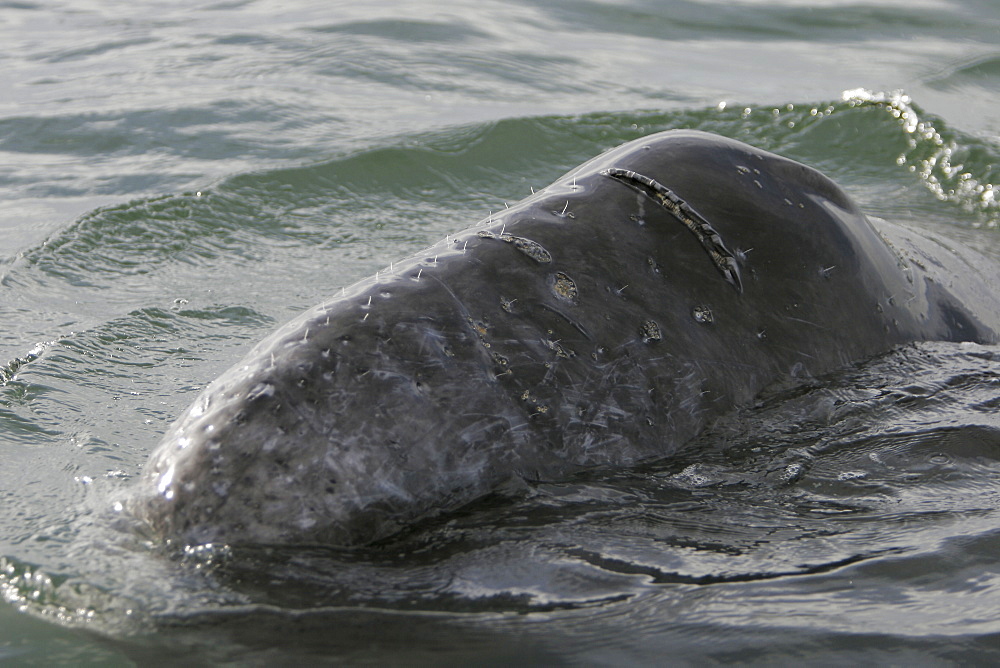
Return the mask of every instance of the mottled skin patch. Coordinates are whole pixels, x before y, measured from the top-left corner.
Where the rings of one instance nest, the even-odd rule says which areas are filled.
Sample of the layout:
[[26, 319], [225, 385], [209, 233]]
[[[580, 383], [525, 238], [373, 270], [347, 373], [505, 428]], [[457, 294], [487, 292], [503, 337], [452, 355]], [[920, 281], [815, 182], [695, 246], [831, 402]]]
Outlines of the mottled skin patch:
[[974, 254], [888, 223], [872, 224], [837, 185], [806, 166], [728, 139], [697, 132], [660, 133], [610, 150], [520, 203], [366, 280], [334, 292], [338, 296], [302, 314], [262, 341], [241, 362], [220, 376], [171, 427], [125, 505], [158, 534], [177, 543], [317, 543], [352, 546], [384, 537], [421, 518], [459, 507], [514, 478], [555, 480], [591, 466], [624, 466], [669, 455], [724, 411], [748, 404], [769, 383], [820, 374], [918, 338], [996, 342], [1000, 323], [998, 267]]
[[640, 327], [640, 336], [644, 342], [649, 343], [662, 340], [662, 335], [659, 327], [655, 321], [647, 320], [642, 323]]
[[644, 193], [673, 214], [675, 218], [692, 232], [708, 253], [709, 257], [723, 275], [738, 291], [742, 291], [742, 282], [736, 259], [726, 246], [717, 230], [686, 202], [679, 197], [668, 188], [649, 177], [627, 169], [610, 168], [603, 173]]
[[692, 316], [696, 322], [707, 324], [712, 324], [714, 321], [714, 317], [711, 310], [708, 306], [698, 305], [692, 308]]
[[538, 243], [530, 239], [502, 233], [498, 235], [488, 230], [478, 232], [478, 236], [484, 238], [497, 239], [511, 244], [518, 250], [531, 259], [544, 264], [552, 262], [552, 255], [543, 247]]
[[552, 286], [553, 292], [561, 299], [572, 302], [576, 301], [578, 296], [578, 289], [576, 284], [570, 276], [563, 272], [556, 272], [553, 277]]

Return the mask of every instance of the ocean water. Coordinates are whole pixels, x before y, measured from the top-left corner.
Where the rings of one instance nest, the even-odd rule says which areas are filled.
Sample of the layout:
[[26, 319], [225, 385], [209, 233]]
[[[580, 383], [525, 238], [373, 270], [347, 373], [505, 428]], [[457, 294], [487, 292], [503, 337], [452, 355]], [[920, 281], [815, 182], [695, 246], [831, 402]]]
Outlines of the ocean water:
[[730, 136], [816, 166], [842, 185], [870, 215], [945, 234], [1000, 260], [1000, 15], [993, 0], [647, 0], [318, 3], [257, 1], [184, 3], [0, 1], [0, 642], [0, 661], [16, 665], [280, 665], [304, 662], [367, 664], [589, 665], [767, 663], [951, 665], [1000, 662], [1000, 348], [970, 344], [920, 343], [762, 398], [758, 404], [728, 416], [674, 457], [630, 470], [596, 470], [567, 481], [523, 484], [366, 549], [196, 548], [170, 557], [117, 521], [112, 501], [134, 479], [167, 426], [205, 385], [277, 325], [347, 285], [516, 201], [605, 149], [661, 129], [696, 128]]

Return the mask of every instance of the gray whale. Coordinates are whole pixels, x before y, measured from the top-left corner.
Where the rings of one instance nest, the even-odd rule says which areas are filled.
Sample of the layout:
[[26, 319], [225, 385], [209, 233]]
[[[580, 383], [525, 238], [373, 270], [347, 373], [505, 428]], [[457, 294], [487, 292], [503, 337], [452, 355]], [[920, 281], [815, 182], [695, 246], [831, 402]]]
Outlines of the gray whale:
[[281, 327], [215, 381], [169, 429], [127, 501], [128, 510], [173, 544], [316, 543], [347, 547], [382, 538], [417, 520], [468, 503], [512, 479], [558, 479], [588, 466], [624, 466], [670, 454], [722, 413], [748, 403], [772, 382], [818, 375], [914, 340], [999, 341], [998, 267], [946, 240], [867, 218], [836, 184], [810, 167], [732, 140], [696, 131], [669, 131], [627, 143], [580, 166], [541, 192], [353, 286]]

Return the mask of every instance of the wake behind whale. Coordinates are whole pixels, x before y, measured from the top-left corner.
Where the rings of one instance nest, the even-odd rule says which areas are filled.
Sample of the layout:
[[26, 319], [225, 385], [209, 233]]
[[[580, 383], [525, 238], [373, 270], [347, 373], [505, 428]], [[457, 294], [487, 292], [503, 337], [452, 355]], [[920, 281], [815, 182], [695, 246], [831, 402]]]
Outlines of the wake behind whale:
[[725, 412], [747, 403], [773, 382], [818, 375], [913, 340], [998, 341], [997, 267], [972, 252], [885, 222], [871, 223], [836, 184], [809, 167], [732, 140], [694, 131], [669, 131], [631, 142], [587, 162], [539, 193], [349, 288], [280, 328], [209, 386], [166, 435], [126, 505], [166, 539], [185, 544], [314, 542], [353, 546], [383, 537], [423, 517], [464, 505], [514, 478], [557, 479], [586, 467], [629, 464], [669, 455]]

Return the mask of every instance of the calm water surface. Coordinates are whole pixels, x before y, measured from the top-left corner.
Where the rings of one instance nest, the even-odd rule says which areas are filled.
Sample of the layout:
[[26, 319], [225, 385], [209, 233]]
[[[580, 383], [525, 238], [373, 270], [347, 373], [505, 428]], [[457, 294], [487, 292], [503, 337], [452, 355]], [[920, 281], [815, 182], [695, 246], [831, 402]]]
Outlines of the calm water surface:
[[814, 165], [841, 183], [871, 215], [946, 234], [1000, 259], [1000, 18], [993, 0], [745, 0], [300, 3], [296, 2], [83, 2], [0, 2], [0, 596], [0, 658], [15, 665], [284, 664], [299, 662], [421, 664], [888, 663], [934, 665], [1000, 662], [1000, 349], [988, 346], [923, 343], [762, 398], [757, 406], [727, 417], [676, 457], [629, 471], [597, 471], [560, 483], [524, 483], [365, 550], [196, 548], [167, 558], [118, 520], [113, 499], [138, 473], [162, 432], [199, 390], [275, 326], [368, 274], [486, 216], [609, 147], [663, 129], [689, 127], [725, 134]]

